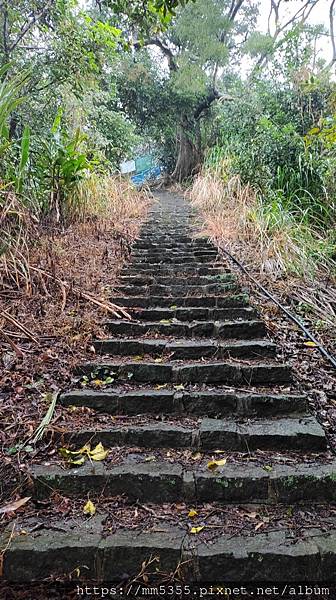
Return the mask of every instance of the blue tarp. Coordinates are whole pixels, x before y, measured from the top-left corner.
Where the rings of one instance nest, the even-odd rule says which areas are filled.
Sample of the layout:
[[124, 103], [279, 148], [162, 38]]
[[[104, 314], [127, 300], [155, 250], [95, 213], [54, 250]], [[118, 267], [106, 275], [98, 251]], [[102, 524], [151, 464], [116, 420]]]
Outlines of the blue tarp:
[[158, 166], [147, 169], [146, 169], [131, 177], [132, 182], [136, 185], [141, 185], [146, 181], [150, 179], [156, 179], [160, 177], [162, 171], [162, 167]]

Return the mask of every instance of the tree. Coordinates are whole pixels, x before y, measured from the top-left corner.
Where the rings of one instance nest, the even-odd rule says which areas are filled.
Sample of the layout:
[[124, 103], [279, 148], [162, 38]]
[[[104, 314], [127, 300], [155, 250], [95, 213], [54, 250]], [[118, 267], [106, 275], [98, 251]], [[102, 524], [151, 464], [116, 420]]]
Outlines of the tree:
[[139, 49], [144, 46], [157, 48], [167, 63], [167, 74], [164, 87], [170, 90], [172, 97], [179, 99], [179, 111], [176, 115], [177, 154], [175, 167], [172, 174], [173, 179], [181, 181], [197, 171], [201, 162], [203, 153], [203, 138], [207, 135], [202, 126], [215, 100], [230, 98], [223, 85], [223, 73], [229, 63], [234, 61], [233, 55], [238, 52], [256, 18], [257, 10], [251, 0], [211, 0], [204, 2], [198, 0], [179, 11], [171, 26], [164, 32], [150, 37], [143, 43], [135, 42], [135, 48]]

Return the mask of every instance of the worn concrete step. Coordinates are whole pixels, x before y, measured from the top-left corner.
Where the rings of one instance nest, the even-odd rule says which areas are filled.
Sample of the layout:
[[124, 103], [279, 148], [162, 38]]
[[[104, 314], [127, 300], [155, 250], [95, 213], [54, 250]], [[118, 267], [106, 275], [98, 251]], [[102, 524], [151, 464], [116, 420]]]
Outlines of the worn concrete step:
[[253, 385], [260, 385], [271, 386], [277, 384], [287, 384], [292, 382], [292, 374], [290, 366], [276, 363], [272, 361], [247, 364], [238, 362], [220, 361], [206, 363], [202, 362], [193, 362], [182, 365], [171, 362], [162, 363], [150, 362], [140, 362], [129, 360], [124, 362], [115, 360], [111, 361], [80, 364], [75, 367], [75, 374], [82, 376], [103, 378], [109, 375], [113, 376], [115, 380], [121, 380], [139, 382], [148, 384], [155, 383], [193, 383], [200, 384], [205, 383], [242, 386]]
[[126, 356], [141, 356], [145, 355], [156, 356], [166, 355], [171, 360], [194, 359], [208, 358], [223, 359], [232, 357], [237, 358], [274, 358], [276, 354], [276, 345], [266, 340], [246, 340], [227, 342], [219, 342], [215, 339], [206, 341], [202, 340], [179, 339], [171, 342], [164, 339], [155, 338], [151, 339], [119, 338], [108, 338], [110, 339], [96, 340], [92, 343], [98, 354], [106, 354]]
[[238, 285], [231, 283], [214, 283], [206, 285], [189, 285], [187, 279], [184, 285], [161, 285], [157, 284], [141, 286], [131, 285], [117, 285], [115, 289], [119, 295], [120, 294], [132, 296], [156, 296], [161, 295], [165, 297], [169, 297], [181, 295], [188, 296], [193, 296], [204, 295], [202, 296], [221, 294], [229, 292], [236, 293], [240, 291]]
[[234, 321], [196, 321], [190, 322], [181, 321], [165, 322], [159, 321], [149, 322], [132, 322], [124, 320], [110, 320], [106, 322], [106, 326], [114, 335], [133, 336], [142, 336], [148, 334], [161, 334], [167, 336], [176, 336], [188, 338], [195, 338], [200, 337], [215, 338], [250, 339], [261, 338], [266, 335], [266, 330], [264, 322], [260, 320]]
[[122, 284], [139, 286], [156, 285], [161, 285], [172, 286], [179, 285], [184, 287], [206, 285], [229, 283], [235, 282], [236, 278], [231, 274], [210, 275], [202, 276], [199, 275], [186, 277], [185, 275], [164, 276], [151, 274], [139, 275], [130, 275], [128, 274], [119, 276], [118, 281]]
[[214, 295], [204, 296], [178, 296], [168, 297], [160, 295], [142, 296], [133, 296], [114, 295], [115, 300], [120, 306], [129, 307], [145, 308], [152, 307], [175, 307], [201, 307], [222, 308], [247, 307], [249, 303], [248, 295], [243, 293], [233, 294]]
[[124, 389], [119, 387], [94, 390], [90, 389], [79, 389], [66, 392], [60, 396], [60, 403], [65, 406], [86, 406], [95, 410], [116, 415], [135, 415], [144, 414], [161, 415], [165, 414], [191, 416], [226, 417], [233, 415], [245, 417], [270, 417], [280, 415], [307, 413], [308, 409], [306, 398], [300, 395], [275, 393], [271, 394], [246, 393], [215, 389], [211, 390], [187, 391], [183, 386], [179, 386], [177, 391], [172, 385], [169, 390], [167, 385], [165, 388]]
[[163, 319], [167, 320], [176, 319], [183, 322], [200, 321], [204, 320], [215, 321], [235, 321], [239, 319], [245, 320], [255, 320], [258, 316], [257, 312], [254, 308], [250, 307], [225, 308], [221, 309], [204, 307], [177, 307], [171, 308], [160, 307], [143, 309], [136, 308], [128, 311], [132, 316], [133, 319], [144, 321], [159, 321]]
[[69, 432], [63, 435], [63, 439], [75, 447], [80, 447], [88, 443], [95, 444], [102, 442], [105, 447], [120, 446], [134, 446], [144, 448], [190, 448], [204, 452], [218, 450], [229, 452], [242, 452], [259, 450], [268, 451], [300, 451], [321, 452], [328, 448], [324, 431], [315, 418], [309, 415], [298, 417], [283, 417], [275, 419], [262, 419], [251, 421], [241, 422], [231, 419], [218, 419], [204, 418], [198, 426], [191, 427], [182, 421], [171, 424], [157, 421], [153, 422], [149, 421], [146, 425], [135, 425], [129, 424], [121, 426], [114, 425], [108, 429], [95, 428]]
[[[15, 595], [14, 583], [28, 584], [26, 582], [61, 579], [65, 576], [85, 590], [82, 580], [83, 574], [77, 565], [85, 565], [85, 581], [102, 582], [123, 581], [126, 572], [131, 580], [135, 581], [144, 564], [149, 565], [146, 569], [149, 584], [157, 581], [157, 572], [166, 573], [179, 572], [187, 584], [199, 582], [190, 596], [199, 597], [200, 586], [204, 595], [210, 588], [204, 582], [222, 582], [224, 572], [226, 582], [242, 582], [243, 588], [249, 582], [259, 582], [258, 588], [264, 587], [271, 591], [275, 584], [281, 593], [284, 588], [299, 591], [297, 582], [306, 583], [311, 588], [312, 579], [322, 581], [325, 591], [319, 596], [331, 598], [329, 581], [334, 586], [334, 567], [336, 560], [336, 530], [326, 531], [317, 527], [306, 530], [303, 536], [296, 538], [294, 531], [285, 525], [277, 531], [247, 535], [242, 532], [234, 535], [227, 533], [209, 542], [183, 529], [161, 523], [160, 532], [153, 530], [120, 529], [107, 535], [97, 518], [84, 526], [69, 529], [65, 521], [59, 520], [54, 527], [30, 532], [29, 523], [24, 527], [29, 535], [13, 535], [9, 529], [1, 538], [1, 547], [8, 548], [4, 556], [3, 577], [11, 583]], [[141, 589], [141, 594], [148, 596], [147, 579], [145, 584], [132, 584], [130, 597], [135, 597], [136, 589]], [[50, 583], [46, 583], [45, 593], [41, 583], [39, 597], [49, 598]], [[224, 584], [213, 589], [214, 591], [232, 587]], [[99, 585], [99, 589], [109, 589], [109, 587]], [[152, 557], [158, 557], [152, 565]]]
[[250, 464], [229, 463], [213, 472], [206, 467], [184, 469], [181, 465], [164, 462], [146, 462], [135, 464], [126, 461], [116, 466], [109, 466], [97, 462], [67, 469], [57, 465], [32, 465], [29, 472], [33, 487], [32, 494], [39, 499], [50, 496], [55, 491], [72, 497], [86, 494], [92, 490], [97, 494], [101, 493], [106, 496], [114, 496], [123, 495], [131, 501], [162, 503], [184, 501], [190, 502], [257, 503], [273, 504], [278, 503], [291, 504], [304, 501], [329, 502], [336, 500], [336, 466], [335, 461], [326, 464], [298, 462], [294, 464], [269, 464], [270, 470]]

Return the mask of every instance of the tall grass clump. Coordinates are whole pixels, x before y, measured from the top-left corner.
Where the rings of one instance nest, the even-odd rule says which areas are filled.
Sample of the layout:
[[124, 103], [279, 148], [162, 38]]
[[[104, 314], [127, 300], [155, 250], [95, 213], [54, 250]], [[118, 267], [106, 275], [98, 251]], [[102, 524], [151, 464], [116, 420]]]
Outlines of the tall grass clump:
[[281, 194], [273, 194], [267, 198], [257, 189], [249, 184], [242, 183], [240, 176], [230, 173], [231, 163], [228, 157], [216, 162], [214, 169], [207, 167], [196, 177], [190, 190], [191, 201], [199, 210], [205, 218], [206, 227], [212, 237], [221, 245], [232, 251], [242, 251], [241, 247], [245, 247], [245, 256], [260, 272], [276, 278], [294, 275], [311, 279], [319, 269], [335, 274], [335, 236], [333, 232], [324, 233], [316, 226], [307, 223], [306, 214], [302, 209], [292, 209], [284, 203]]

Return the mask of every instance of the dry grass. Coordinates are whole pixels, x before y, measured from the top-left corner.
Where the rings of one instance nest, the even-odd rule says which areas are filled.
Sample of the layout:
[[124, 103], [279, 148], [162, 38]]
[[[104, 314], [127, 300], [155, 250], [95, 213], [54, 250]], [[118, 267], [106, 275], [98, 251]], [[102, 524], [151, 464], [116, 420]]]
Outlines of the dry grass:
[[290, 289], [290, 294], [304, 311], [328, 327], [336, 325], [335, 263], [328, 257], [321, 235], [304, 224], [296, 220], [294, 216], [275, 203], [264, 205], [257, 193], [251, 186], [242, 184], [238, 176], [228, 177], [225, 164], [221, 166], [223, 170], [214, 172], [204, 170], [194, 181], [188, 193], [192, 203], [201, 213], [205, 231], [215, 242], [218, 246], [228, 251], [244, 264], [252, 274], [257, 275], [260, 282], [275, 286], [284, 294]]
[[[62, 229], [48, 229], [36, 227], [39, 237], [27, 244], [25, 258], [28, 262], [30, 273], [30, 287], [27, 291], [24, 273], [17, 280], [7, 276], [1, 262], [5, 284], [0, 293], [0, 421], [3, 425], [0, 435], [0, 460], [4, 466], [21, 466], [21, 457], [8, 455], [6, 449], [13, 448], [30, 438], [48, 411], [50, 396], [70, 385], [73, 377], [72, 367], [80, 361], [85, 362], [93, 358], [92, 338], [104, 335], [102, 325], [109, 314], [108, 309], [118, 274], [124, 263], [129, 257], [131, 245], [146, 215], [150, 200], [147, 194], [140, 193], [123, 182], [111, 180], [109, 190], [113, 190], [113, 201], [100, 216], [91, 204], [91, 215]], [[11, 494], [4, 484], [3, 496]]]
[[28, 294], [31, 290], [30, 257], [30, 240], [37, 238], [37, 224], [30, 212], [19, 202], [14, 193], [6, 191], [4, 188], [0, 193], [0, 230], [1, 234], [0, 251], [0, 286], [2, 290], [5, 287], [21, 287], [23, 284]]

